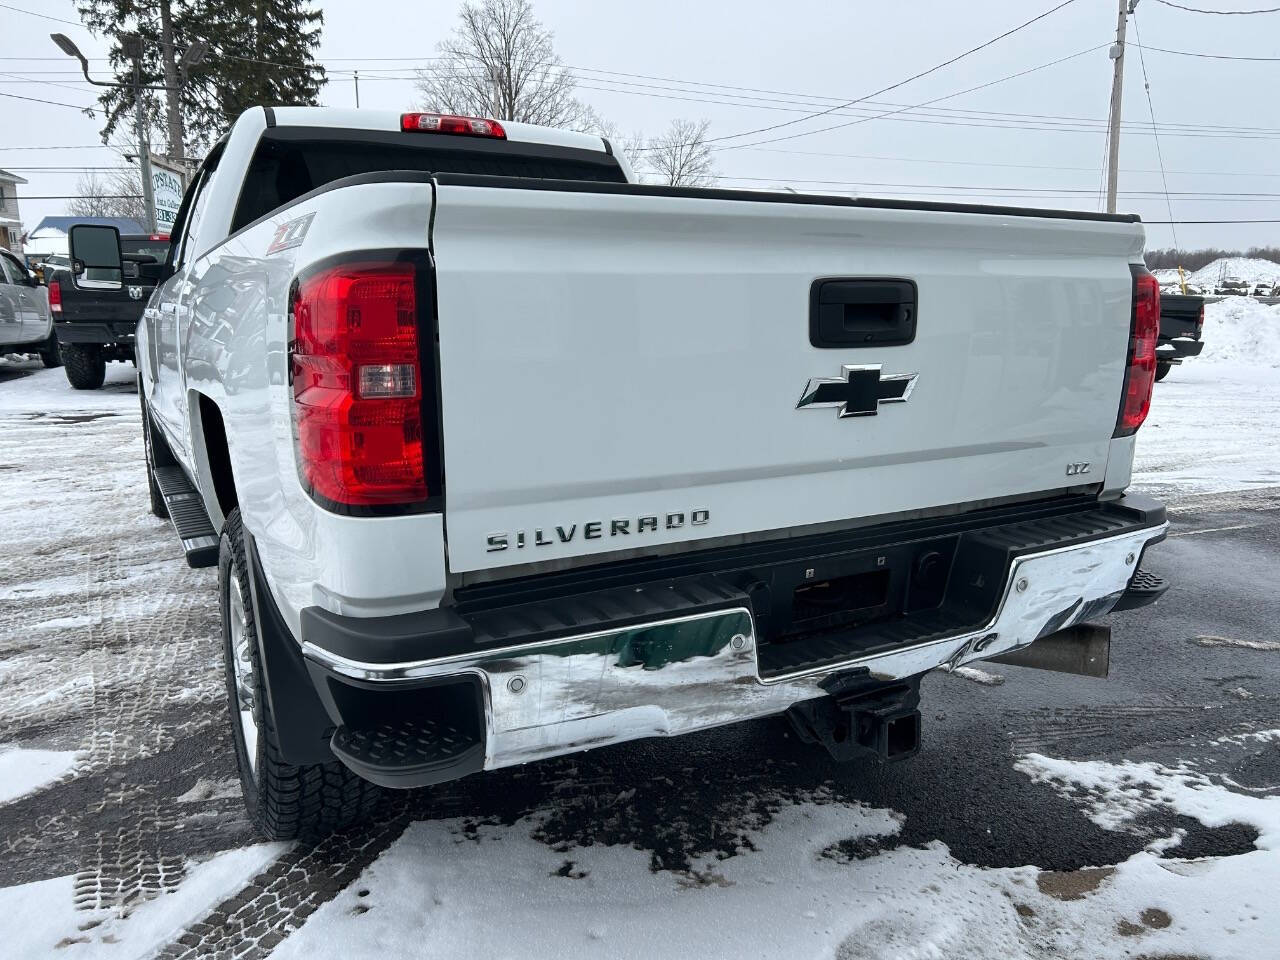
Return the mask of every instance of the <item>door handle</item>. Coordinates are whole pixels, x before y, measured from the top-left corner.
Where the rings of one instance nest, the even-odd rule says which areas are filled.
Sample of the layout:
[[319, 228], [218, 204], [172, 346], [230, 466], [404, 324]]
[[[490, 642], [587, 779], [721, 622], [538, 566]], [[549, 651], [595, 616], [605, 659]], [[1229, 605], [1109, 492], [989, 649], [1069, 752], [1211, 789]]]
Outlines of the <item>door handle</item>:
[[903, 279], [869, 278], [825, 278], [813, 281], [810, 296], [809, 334], [811, 345], [821, 348], [843, 348], [903, 345], [914, 341], [917, 326], [918, 294], [914, 281]]

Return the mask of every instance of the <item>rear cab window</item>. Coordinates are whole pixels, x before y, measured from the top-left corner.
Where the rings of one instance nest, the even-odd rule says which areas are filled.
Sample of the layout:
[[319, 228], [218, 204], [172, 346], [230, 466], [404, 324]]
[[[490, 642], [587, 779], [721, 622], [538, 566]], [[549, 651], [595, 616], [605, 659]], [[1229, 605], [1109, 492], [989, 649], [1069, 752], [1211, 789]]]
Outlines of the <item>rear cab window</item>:
[[424, 134], [287, 127], [277, 127], [263, 133], [247, 170], [231, 226], [232, 233], [319, 187], [353, 175], [401, 170], [429, 173], [461, 173], [493, 176], [626, 183], [626, 177], [616, 158], [607, 152], [516, 141]]

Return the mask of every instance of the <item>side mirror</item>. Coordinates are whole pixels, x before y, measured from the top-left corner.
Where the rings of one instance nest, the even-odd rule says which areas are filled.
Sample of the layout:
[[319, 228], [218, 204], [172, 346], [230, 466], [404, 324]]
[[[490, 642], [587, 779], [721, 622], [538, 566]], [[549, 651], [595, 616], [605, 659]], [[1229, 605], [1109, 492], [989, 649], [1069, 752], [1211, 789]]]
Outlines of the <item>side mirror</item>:
[[79, 224], [72, 226], [69, 232], [69, 252], [72, 263], [72, 273], [79, 278], [78, 283], [101, 289], [120, 289], [123, 285], [123, 264], [118, 230], [114, 227], [101, 225]]

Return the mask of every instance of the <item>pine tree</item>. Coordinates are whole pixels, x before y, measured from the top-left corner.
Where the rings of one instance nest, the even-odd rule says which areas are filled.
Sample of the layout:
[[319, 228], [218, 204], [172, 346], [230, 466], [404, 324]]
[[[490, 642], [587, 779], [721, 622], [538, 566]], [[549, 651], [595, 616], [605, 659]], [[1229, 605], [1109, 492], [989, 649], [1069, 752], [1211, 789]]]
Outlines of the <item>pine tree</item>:
[[257, 105], [315, 105], [319, 92], [326, 80], [324, 70], [314, 59], [319, 46], [324, 14], [303, 0], [202, 0], [199, 13], [206, 41], [218, 52], [218, 81], [214, 95], [224, 127], [234, 121], [244, 110]]
[[[320, 39], [323, 15], [305, 0], [76, 0], [81, 18], [91, 32], [111, 39], [110, 70], [118, 86], [102, 90], [99, 100], [107, 119], [101, 132], [106, 143], [121, 124], [132, 141], [133, 101], [133, 64], [121, 51], [120, 35], [137, 32], [143, 43], [141, 81], [146, 87], [169, 88], [142, 92], [149, 125], [165, 130], [170, 156], [183, 156], [190, 147], [207, 146], [227, 129], [245, 108], [256, 105], [315, 104], [326, 75], [314, 58]], [[198, 39], [210, 47], [204, 61], [180, 77], [178, 67], [185, 49]]]

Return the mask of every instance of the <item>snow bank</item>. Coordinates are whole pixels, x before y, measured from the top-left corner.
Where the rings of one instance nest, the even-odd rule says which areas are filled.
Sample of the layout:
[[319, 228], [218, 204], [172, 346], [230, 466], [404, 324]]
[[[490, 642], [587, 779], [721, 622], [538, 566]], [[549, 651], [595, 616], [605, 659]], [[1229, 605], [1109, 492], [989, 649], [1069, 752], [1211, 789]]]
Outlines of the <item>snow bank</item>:
[[[1188, 275], [1187, 282], [1209, 290], [1222, 278], [1232, 277], [1252, 282], [1267, 280], [1273, 282], [1280, 281], [1280, 265], [1272, 261], [1258, 258], [1221, 258]], [[1172, 276], [1176, 280], [1176, 269]]]
[[80, 755], [78, 751], [59, 751], [13, 748], [0, 753], [0, 803], [6, 803], [56, 781], [72, 769]]
[[1233, 361], [1270, 367], [1280, 367], [1280, 304], [1264, 305], [1249, 297], [1232, 297], [1205, 305], [1205, 324], [1202, 336], [1205, 346], [1201, 356], [1187, 363]]

